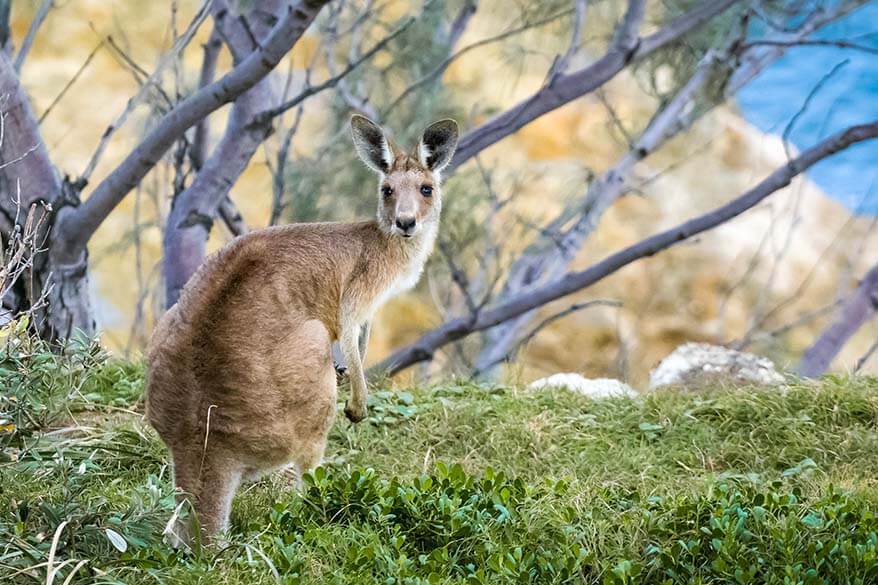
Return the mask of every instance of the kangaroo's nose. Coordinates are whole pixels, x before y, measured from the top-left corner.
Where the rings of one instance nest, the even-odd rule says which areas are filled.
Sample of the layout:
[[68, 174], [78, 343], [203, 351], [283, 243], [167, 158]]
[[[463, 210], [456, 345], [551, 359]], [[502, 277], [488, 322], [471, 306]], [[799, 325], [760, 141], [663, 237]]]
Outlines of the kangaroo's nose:
[[395, 222], [396, 226], [405, 234], [407, 234], [412, 231], [416, 224], [416, 219], [413, 217], [398, 217]]

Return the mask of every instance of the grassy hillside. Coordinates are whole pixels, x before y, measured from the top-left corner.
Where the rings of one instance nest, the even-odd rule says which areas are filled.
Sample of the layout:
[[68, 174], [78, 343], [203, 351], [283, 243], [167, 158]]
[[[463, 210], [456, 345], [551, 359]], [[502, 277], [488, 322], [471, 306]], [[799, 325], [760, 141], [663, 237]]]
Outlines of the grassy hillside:
[[24, 342], [0, 359], [0, 583], [648, 583], [866, 583], [878, 580], [878, 434], [878, 381], [871, 379], [828, 379], [817, 385], [795, 385], [787, 390], [707, 388], [700, 392], [664, 391], [641, 398], [594, 402], [562, 390], [533, 394], [518, 389], [454, 383], [408, 390], [374, 391], [368, 421], [354, 427], [340, 417], [333, 433], [326, 465], [308, 479], [303, 494], [292, 493], [281, 476], [244, 488], [235, 501], [229, 545], [188, 555], [174, 553], [162, 544], [160, 533], [174, 506], [164, 447], [141, 420], [142, 371], [140, 365], [108, 360], [93, 348], [79, 348], [60, 360]]

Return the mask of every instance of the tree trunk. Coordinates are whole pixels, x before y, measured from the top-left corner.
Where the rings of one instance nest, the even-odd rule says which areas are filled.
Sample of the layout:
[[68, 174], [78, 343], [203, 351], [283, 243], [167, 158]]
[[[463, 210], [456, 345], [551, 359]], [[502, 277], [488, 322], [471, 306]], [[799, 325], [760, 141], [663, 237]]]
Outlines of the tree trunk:
[[[78, 259], [72, 263], [67, 259], [68, 254], [58, 254], [58, 240], [51, 237], [46, 269], [43, 278], [49, 285], [47, 292], [45, 318], [41, 324], [39, 332], [42, 338], [52, 341], [61, 341], [76, 337], [93, 338], [97, 333], [97, 325], [91, 296], [90, 275], [87, 249], [82, 250]], [[58, 211], [58, 216], [71, 211], [66, 207]]]
[[[37, 206], [36, 213], [41, 215], [38, 242], [45, 242], [33, 258], [33, 265], [26, 278], [17, 283], [3, 303], [14, 314], [33, 313], [32, 327], [44, 338], [53, 341], [66, 338], [76, 330], [90, 337], [95, 334], [95, 321], [90, 295], [87, 254], [85, 250], [72, 262], [61, 259], [64, 245], [53, 230], [53, 225], [61, 215], [71, 212], [79, 199], [69, 184], [62, 183], [46, 149], [28, 98], [20, 83], [11, 60], [4, 52], [0, 57], [0, 94], [7, 96], [3, 118], [3, 141], [0, 151], [3, 167], [0, 173], [0, 229], [6, 237], [14, 229], [21, 229], [32, 206]], [[38, 301], [46, 298], [41, 307]]]
[[[163, 241], [163, 272], [165, 287], [165, 306], [169, 307], [176, 303], [183, 288], [205, 257], [207, 240], [214, 221], [232, 186], [246, 169], [252, 157], [272, 130], [272, 123], [259, 120], [258, 115], [275, 104], [277, 100], [272, 85], [274, 76], [270, 74], [234, 102], [226, 130], [213, 152], [204, 162], [192, 184], [175, 198], [168, 218]], [[219, 35], [228, 45], [237, 63], [255, 50], [254, 41], [260, 42], [268, 36], [283, 8], [283, 2], [264, 2], [247, 17], [247, 26], [232, 16], [220, 1], [214, 4], [214, 17]]]

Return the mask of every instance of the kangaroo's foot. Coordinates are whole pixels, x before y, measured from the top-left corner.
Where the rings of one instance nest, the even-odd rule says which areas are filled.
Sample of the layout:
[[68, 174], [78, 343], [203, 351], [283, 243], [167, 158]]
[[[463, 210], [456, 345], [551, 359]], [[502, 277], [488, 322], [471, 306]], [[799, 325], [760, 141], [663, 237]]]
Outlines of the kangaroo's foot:
[[[186, 502], [182, 502], [176, 507], [172, 516], [166, 525], [163, 531], [163, 541], [170, 547], [177, 550], [191, 551], [195, 544], [192, 533], [192, 522], [191, 517], [183, 519], [179, 516]], [[187, 511], [191, 515], [191, 509]]]

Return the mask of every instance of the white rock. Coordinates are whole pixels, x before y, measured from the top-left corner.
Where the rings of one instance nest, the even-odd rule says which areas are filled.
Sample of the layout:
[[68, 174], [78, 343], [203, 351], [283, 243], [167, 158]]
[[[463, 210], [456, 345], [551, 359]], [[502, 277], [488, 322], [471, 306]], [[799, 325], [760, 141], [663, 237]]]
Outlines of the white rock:
[[712, 378], [717, 378], [745, 384], [771, 385], [782, 384], [785, 380], [769, 359], [751, 354], [704, 343], [688, 343], [679, 347], [662, 361], [650, 374], [650, 390], [667, 385], [685, 385]]
[[528, 385], [528, 390], [538, 390], [548, 388], [563, 388], [594, 399], [599, 399], [623, 396], [628, 397], [635, 397], [639, 394], [628, 385], [618, 380], [605, 378], [589, 379], [575, 373], [559, 373], [535, 381]]

